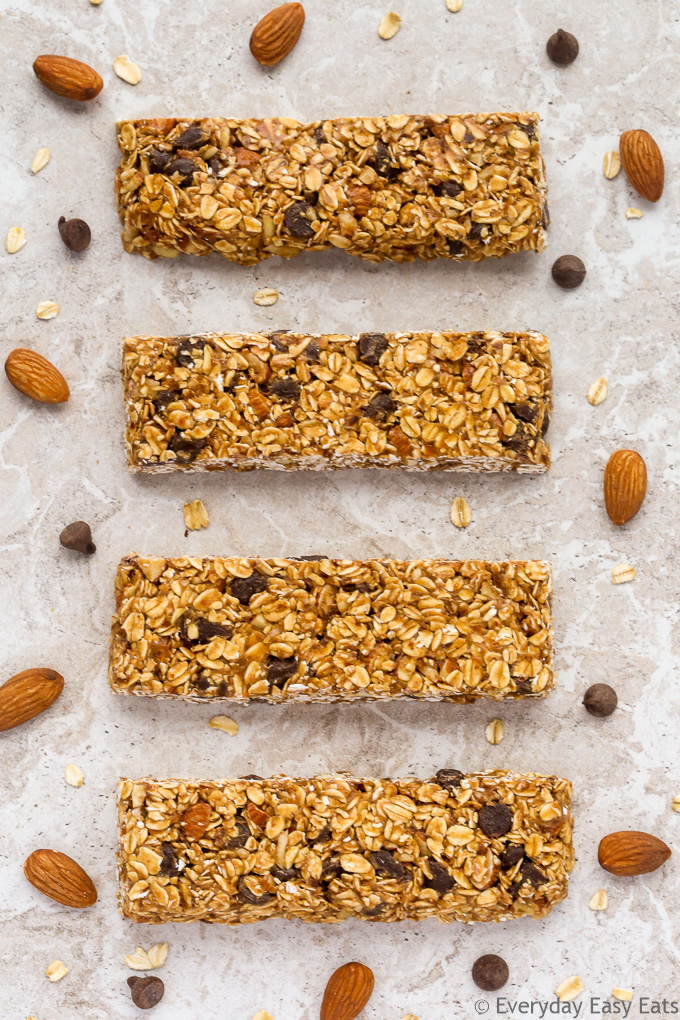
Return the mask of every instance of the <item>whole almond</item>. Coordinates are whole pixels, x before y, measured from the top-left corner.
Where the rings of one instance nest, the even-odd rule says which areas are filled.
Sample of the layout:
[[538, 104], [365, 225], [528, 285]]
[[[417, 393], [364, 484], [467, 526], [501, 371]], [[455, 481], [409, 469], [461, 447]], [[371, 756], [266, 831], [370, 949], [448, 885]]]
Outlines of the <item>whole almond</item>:
[[657, 202], [663, 193], [665, 172], [663, 158], [656, 142], [649, 133], [641, 129], [636, 129], [623, 132], [620, 138], [620, 156], [622, 165], [630, 183], [641, 196], [651, 202]]
[[645, 498], [647, 486], [647, 476], [645, 463], [642, 457], [635, 451], [622, 449], [613, 452], [606, 466], [604, 476], [604, 494], [606, 511], [614, 525], [621, 526], [631, 520], [639, 511]]
[[17, 348], [10, 353], [5, 362], [5, 372], [11, 384], [25, 395], [41, 403], [63, 403], [69, 399], [70, 391], [65, 379], [53, 364], [40, 354], [29, 349]]
[[657, 870], [671, 855], [671, 849], [656, 836], [640, 831], [618, 831], [605, 836], [600, 842], [598, 852], [598, 860], [602, 868], [616, 876], [634, 876], [646, 874]]
[[371, 996], [374, 985], [374, 975], [368, 967], [358, 962], [350, 962], [337, 969], [330, 978], [325, 991], [320, 1012], [320, 1020], [354, 1020], [364, 1008]]
[[285, 4], [270, 11], [255, 26], [250, 39], [250, 51], [257, 61], [264, 66], [273, 66], [290, 53], [297, 43], [305, 21], [305, 12], [301, 3], [294, 2]]
[[63, 677], [57, 671], [43, 667], [38, 667], [25, 670], [15, 675], [0, 687], [0, 731], [7, 731], [28, 721], [44, 711], [52, 705], [61, 693], [64, 683]]
[[79, 101], [87, 101], [96, 97], [100, 92], [103, 86], [102, 77], [92, 68], [83, 62], [67, 57], [56, 55], [41, 55], [36, 58], [33, 65], [34, 72], [39, 81], [52, 92], [62, 97]]
[[51, 849], [39, 849], [30, 854], [24, 864], [24, 873], [29, 882], [40, 892], [63, 905], [76, 908], [83, 908], [91, 906], [98, 900], [95, 886], [85, 871], [67, 855]]

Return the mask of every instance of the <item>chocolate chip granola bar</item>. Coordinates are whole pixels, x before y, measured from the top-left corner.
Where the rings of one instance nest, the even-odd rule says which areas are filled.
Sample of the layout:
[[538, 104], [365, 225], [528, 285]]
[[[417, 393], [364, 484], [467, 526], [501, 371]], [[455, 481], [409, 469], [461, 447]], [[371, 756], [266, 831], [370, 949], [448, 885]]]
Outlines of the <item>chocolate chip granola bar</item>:
[[551, 574], [548, 562], [505, 562], [373, 559], [369, 560], [225, 558], [160, 558], [129, 556], [120, 563], [116, 580], [117, 612], [113, 619], [109, 680], [115, 692], [186, 700], [344, 701], [406, 698], [466, 702], [481, 698], [497, 700], [545, 696], [553, 687], [551, 596]]
[[115, 184], [125, 249], [151, 259], [217, 251], [230, 261], [251, 265], [273, 255], [292, 257], [303, 251], [335, 248], [374, 262], [442, 258], [478, 260], [528, 249], [542, 250], [548, 221], [545, 177], [535, 113], [495, 113], [454, 116], [401, 116], [333, 119], [302, 124], [292, 119], [150, 119], [118, 122], [117, 133], [122, 156]]
[[542, 472], [550, 466], [550, 449], [544, 438], [552, 408], [551, 360], [548, 338], [536, 332], [419, 332], [313, 335], [280, 330], [270, 334], [207, 334], [179, 337], [129, 337], [123, 341], [123, 383], [127, 414], [126, 444], [131, 471], [248, 469], [315, 469], [358, 467], [396, 467], [411, 470], [452, 470]]
[[567, 895], [569, 873], [573, 866], [571, 785], [566, 779], [498, 770], [465, 774], [455, 769], [442, 769], [430, 780], [355, 779], [345, 775], [329, 775], [306, 779], [245, 777], [220, 781], [125, 779], [119, 784], [119, 901], [123, 915], [137, 922], [202, 921], [231, 924], [248, 923], [271, 917], [297, 918], [309, 922], [336, 922], [350, 917], [382, 922], [421, 919], [432, 916], [443, 922], [497, 921], [525, 916], [541, 918]]

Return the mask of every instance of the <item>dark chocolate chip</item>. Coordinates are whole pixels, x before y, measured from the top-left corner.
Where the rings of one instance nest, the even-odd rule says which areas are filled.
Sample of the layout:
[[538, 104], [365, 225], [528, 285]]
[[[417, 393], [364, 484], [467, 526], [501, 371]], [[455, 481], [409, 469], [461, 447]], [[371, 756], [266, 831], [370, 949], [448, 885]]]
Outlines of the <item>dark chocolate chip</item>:
[[318, 362], [320, 357], [320, 348], [315, 343], [309, 343], [305, 349], [302, 353], [302, 356], [306, 357], [309, 361]]
[[532, 683], [530, 679], [515, 679], [515, 685], [516, 693], [520, 694], [525, 695], [531, 694], [533, 690]]
[[395, 412], [397, 408], [397, 404], [388, 392], [382, 392], [375, 395], [367, 406], [363, 410], [364, 415], [372, 419], [385, 418]]
[[528, 401], [516, 403], [514, 406], [514, 412], [516, 416], [526, 422], [533, 424], [536, 420], [539, 414], [539, 410], [535, 403]]
[[154, 149], [149, 152], [148, 163], [149, 171], [154, 174], [161, 173], [165, 170], [168, 164], [173, 158], [171, 153], [163, 150]]
[[425, 877], [423, 884], [423, 888], [431, 888], [440, 895], [444, 895], [449, 892], [454, 887], [455, 883], [454, 879], [442, 865], [433, 859], [428, 859], [427, 864], [431, 877]]
[[477, 240], [482, 240], [482, 231], [486, 225], [478, 222], [473, 222], [467, 237]]
[[208, 165], [212, 171], [214, 175], [219, 175], [224, 167], [222, 160], [217, 157], [213, 157], [208, 160]]
[[84, 250], [89, 246], [91, 239], [91, 232], [87, 223], [83, 220], [79, 218], [72, 218], [67, 220], [62, 215], [58, 222], [58, 228], [63, 242], [68, 249], [75, 252], [79, 252]]
[[313, 133], [315, 141], [320, 145], [328, 142], [328, 140], [322, 127], [318, 126], [314, 129], [314, 133]]
[[358, 345], [360, 358], [367, 364], [372, 365], [378, 365], [382, 356], [388, 348], [388, 341], [384, 334], [380, 333], [364, 333], [360, 335]]
[[523, 424], [518, 423], [514, 434], [510, 437], [503, 438], [505, 446], [519, 453], [526, 453], [530, 448], [533, 437]]
[[509, 870], [524, 857], [524, 846], [520, 844], [510, 844], [505, 848], [500, 855], [500, 862], [502, 870]]
[[191, 150], [200, 148], [208, 139], [202, 129], [196, 126], [192, 126], [187, 129], [173, 141], [175, 149]]
[[318, 562], [327, 558], [327, 556], [318, 554], [320, 555], [307, 555], [298, 557], [294, 557], [299, 561], [310, 562]]
[[403, 865], [393, 857], [393, 853], [389, 850], [384, 848], [369, 854], [369, 859], [375, 870], [378, 875], [386, 876], [398, 879], [406, 877], [407, 872]]
[[325, 843], [330, 841], [331, 837], [331, 832], [330, 827], [326, 824], [320, 831], [317, 836], [310, 840], [310, 845], [321, 844]]
[[367, 165], [373, 168], [378, 175], [393, 179], [397, 177], [401, 172], [401, 168], [393, 163], [388, 146], [382, 140], [378, 140], [375, 146], [375, 151], [373, 156], [367, 160]]
[[328, 858], [323, 862], [322, 869], [321, 880], [327, 882], [339, 875], [342, 870], [339, 857], [333, 856]]
[[541, 430], [541, 435], [545, 436], [548, 431], [550, 425], [551, 419], [550, 415], [547, 410], [544, 414]]
[[379, 916], [383, 913], [386, 908], [386, 904], [382, 903], [378, 903], [373, 907], [364, 909], [363, 914], [366, 917], [375, 917]]
[[246, 780], [261, 780], [264, 778], [263, 777], [257, 774], [248, 774], [241, 777], [239, 778]]
[[541, 215], [541, 225], [546, 231], [550, 224], [551, 220], [548, 202], [544, 199], [543, 209]]
[[235, 577], [230, 582], [230, 589], [231, 595], [237, 599], [243, 605], [248, 605], [249, 601], [254, 595], [267, 589], [268, 585], [268, 580], [265, 576], [255, 573], [245, 578]]
[[437, 782], [446, 788], [451, 790], [460, 786], [461, 782], [464, 777], [464, 773], [459, 770], [450, 768], [439, 769], [435, 777]]
[[201, 675], [198, 679], [195, 684], [197, 690], [201, 691], [205, 691], [213, 685], [206, 675]]
[[272, 901], [275, 897], [271, 894], [266, 892], [261, 894], [256, 893], [247, 885], [246, 876], [241, 876], [237, 882], [238, 891], [242, 899], [253, 905], [263, 905]]
[[547, 877], [532, 861], [525, 860], [521, 866], [520, 873], [522, 883], [527, 881], [535, 888], [539, 887], [548, 881]]
[[88, 555], [92, 555], [96, 550], [96, 546], [92, 540], [91, 528], [85, 521], [76, 521], [65, 527], [60, 534], [60, 543], [66, 548]]
[[155, 976], [146, 976], [144, 977], [132, 976], [126, 979], [131, 991], [131, 996], [134, 1003], [140, 1009], [149, 1009], [155, 1006], [162, 1000], [164, 993], [164, 984], [162, 980]]
[[278, 330], [269, 334], [269, 338], [272, 345], [278, 352], [285, 353], [288, 349], [288, 343], [287, 339], [289, 330]]
[[581, 285], [586, 275], [586, 268], [583, 262], [579, 257], [572, 255], [562, 255], [554, 263], [552, 267], [552, 276], [554, 281], [563, 289], [573, 289]]
[[497, 955], [487, 954], [477, 959], [472, 968], [472, 977], [474, 982], [480, 989], [490, 992], [497, 991], [505, 985], [509, 976], [509, 970], [505, 961]]
[[465, 250], [465, 246], [460, 240], [456, 240], [449, 238], [447, 240], [447, 247], [451, 255], [458, 255], [463, 254]]
[[454, 180], [448, 180], [437, 184], [433, 185], [432, 189], [434, 194], [439, 197], [456, 198], [464, 189]]
[[579, 45], [578, 41], [574, 35], [562, 29], [558, 29], [549, 39], [546, 45], [546, 51], [548, 56], [552, 62], [560, 66], [566, 66], [571, 64], [576, 58], [579, 52]]
[[199, 618], [195, 621], [198, 631], [198, 636], [197, 641], [200, 643], [206, 643], [218, 636], [231, 636], [232, 630], [230, 627], [210, 621], [204, 618]]
[[287, 230], [292, 237], [300, 239], [306, 239], [314, 236], [314, 231], [308, 215], [312, 208], [310, 204], [304, 201], [300, 201], [288, 207], [284, 213], [284, 221]]
[[157, 414], [168, 405], [179, 399], [181, 395], [178, 390], [170, 389], [165, 389], [155, 395], [152, 400], [155, 411]]
[[276, 377], [269, 382], [269, 393], [284, 401], [295, 401], [299, 400], [300, 394], [300, 386], [296, 379], [287, 376], [283, 377]]
[[608, 717], [615, 711], [618, 701], [616, 692], [610, 685], [603, 683], [598, 683], [589, 687], [584, 696], [583, 701], [584, 706], [591, 715], [601, 718]]
[[179, 175], [181, 185], [188, 185], [192, 183], [194, 174], [198, 171], [199, 167], [194, 161], [185, 157], [176, 157], [164, 168], [164, 173], [168, 176]]
[[[206, 341], [199, 338], [189, 336], [181, 341], [177, 346], [175, 352], [175, 356], [178, 363], [185, 367], [191, 366], [199, 357], [206, 346]], [[194, 356], [194, 351], [200, 352]]]
[[282, 868], [275, 864], [270, 870], [270, 874], [276, 879], [283, 882], [292, 880], [299, 877], [300, 872], [296, 867], [288, 868], [289, 869]]
[[176, 461], [179, 463], [188, 463], [196, 458], [201, 451], [207, 444], [207, 437], [196, 439], [192, 439], [184, 437], [183, 433], [177, 433], [168, 441], [168, 450], [176, 454]]
[[161, 851], [163, 860], [160, 866], [160, 874], [169, 877], [176, 877], [181, 873], [177, 863], [173, 846], [171, 842], [163, 842], [161, 845]]
[[513, 825], [513, 813], [509, 806], [501, 803], [487, 804], [482, 807], [479, 812], [479, 826], [483, 833], [490, 837], [499, 837], [510, 831]]
[[267, 681], [275, 686], [282, 686], [289, 679], [298, 672], [298, 660], [294, 657], [282, 659], [271, 656], [269, 656], [267, 664]]

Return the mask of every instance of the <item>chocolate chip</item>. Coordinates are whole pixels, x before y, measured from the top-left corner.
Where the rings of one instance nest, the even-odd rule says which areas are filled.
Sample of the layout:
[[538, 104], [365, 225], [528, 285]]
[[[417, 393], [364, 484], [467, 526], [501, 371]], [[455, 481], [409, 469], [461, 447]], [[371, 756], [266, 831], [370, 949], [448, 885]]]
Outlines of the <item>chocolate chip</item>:
[[204, 618], [200, 618], [195, 621], [198, 631], [197, 643], [206, 643], [218, 636], [230, 636], [232, 632], [231, 628], [227, 626], [210, 621]]
[[316, 555], [309, 555], [294, 557], [295, 560], [306, 562], [318, 562], [328, 558], [327, 556], [318, 554], [320, 555], [314, 554]]
[[538, 407], [533, 403], [527, 401], [514, 404], [514, 411], [515, 415], [524, 421], [533, 424], [537, 419], [539, 412]]
[[166, 168], [168, 164], [172, 159], [172, 153], [162, 150], [154, 149], [150, 151], [148, 159], [149, 171], [154, 174], [163, 172]]
[[222, 160], [217, 157], [213, 157], [208, 160], [208, 165], [212, 171], [214, 175], [219, 175], [224, 168]]
[[309, 343], [305, 349], [302, 353], [302, 355], [309, 360], [314, 362], [318, 362], [320, 357], [320, 348], [315, 343]]
[[327, 882], [339, 875], [342, 869], [341, 868], [339, 857], [333, 856], [328, 858], [323, 862], [322, 869], [321, 880]]
[[431, 875], [430, 879], [426, 876], [423, 883], [423, 888], [431, 888], [440, 895], [444, 895], [450, 891], [455, 885], [454, 879], [444, 867], [436, 861], [429, 858], [426, 862]]
[[328, 142], [328, 140], [322, 127], [318, 126], [314, 130], [313, 136], [316, 142], [320, 145]]
[[478, 222], [472, 224], [470, 229], [468, 233], [468, 237], [477, 240], [482, 240], [482, 231], [486, 225]]
[[282, 686], [289, 679], [297, 673], [298, 669], [298, 662], [295, 657], [291, 657], [283, 659], [269, 656], [267, 664], [267, 679], [269, 683], [275, 686]]
[[277, 377], [271, 380], [269, 384], [269, 393], [284, 401], [295, 401], [299, 400], [300, 394], [300, 385], [294, 378], [286, 376], [284, 377]]
[[198, 439], [193, 439], [185, 437], [182, 433], [177, 433], [168, 441], [168, 450], [176, 454], [176, 462], [181, 463], [188, 463], [196, 458], [199, 453], [207, 444], [207, 437]]
[[206, 691], [213, 685], [206, 675], [201, 675], [198, 679], [195, 684], [197, 690], [202, 691]]
[[331, 831], [329, 826], [325, 825], [320, 831], [317, 836], [310, 840], [310, 845], [321, 844], [325, 843], [330, 841], [331, 837]]
[[524, 857], [524, 846], [520, 844], [510, 844], [505, 848], [500, 855], [500, 862], [502, 870], [509, 870]]
[[275, 899], [273, 895], [267, 892], [260, 894], [255, 893], [247, 884], [245, 876], [241, 876], [237, 882], [238, 891], [242, 899], [253, 905], [263, 905]]
[[572, 63], [578, 55], [579, 51], [579, 45], [578, 41], [574, 35], [560, 28], [550, 37], [546, 45], [546, 51], [548, 56], [552, 62], [560, 66], [566, 66]]
[[241, 777], [239, 777], [245, 780], [263, 780], [263, 777], [257, 774], [248, 774]]
[[245, 578], [235, 577], [230, 582], [230, 589], [231, 595], [237, 599], [243, 605], [248, 605], [250, 600], [254, 595], [267, 589], [268, 585], [268, 580], [265, 576], [255, 573]]
[[180, 175], [180, 185], [188, 185], [192, 183], [194, 173], [198, 171], [199, 167], [193, 160], [183, 157], [175, 157], [165, 168], [164, 172], [167, 176]]
[[186, 367], [193, 365], [196, 360], [199, 360], [200, 353], [195, 355], [193, 351], [202, 352], [206, 346], [206, 341], [199, 338], [189, 336], [182, 340], [177, 346], [175, 352], [175, 357], [179, 365]]
[[284, 353], [288, 351], [288, 330], [278, 330], [269, 334], [269, 339], [273, 347], [279, 352]]
[[280, 881], [289, 881], [299, 877], [300, 872], [296, 867], [288, 868], [289, 869], [282, 868], [275, 864], [270, 870], [270, 875]]
[[191, 150], [199, 148], [209, 140], [202, 129], [196, 126], [192, 126], [187, 129], [174, 140], [175, 149]]
[[480, 828], [484, 834], [490, 837], [499, 837], [510, 831], [513, 825], [513, 814], [511, 809], [507, 805], [500, 803], [494, 804], [487, 804], [480, 808], [478, 822]]
[[160, 874], [165, 876], [176, 877], [181, 873], [176, 860], [175, 853], [172, 843], [164, 841], [161, 845], [161, 851], [163, 859], [160, 868]]
[[386, 876], [398, 879], [406, 877], [407, 872], [403, 865], [393, 857], [393, 853], [389, 850], [384, 848], [369, 854], [369, 859], [375, 870], [378, 875]]
[[516, 693], [524, 695], [530, 694], [533, 692], [532, 681], [529, 679], [515, 679], [514, 681]]
[[564, 289], [573, 289], [581, 285], [586, 275], [586, 269], [584, 263], [579, 257], [572, 255], [562, 255], [554, 263], [552, 267], [552, 275], [553, 279], [558, 285]]
[[368, 165], [374, 169], [376, 173], [389, 179], [395, 179], [401, 172], [401, 168], [393, 163], [388, 146], [382, 140], [378, 140], [375, 147], [374, 155], [366, 161]]
[[58, 223], [58, 228], [63, 242], [68, 249], [75, 252], [79, 252], [84, 250], [89, 246], [91, 239], [91, 232], [87, 223], [83, 220], [79, 218], [73, 218], [66, 220], [64, 216], [60, 216]]
[[541, 430], [541, 435], [545, 436], [548, 431], [550, 425], [551, 419], [549, 412], [545, 410]]
[[376, 917], [382, 914], [386, 907], [386, 904], [382, 903], [378, 903], [373, 907], [369, 908], [365, 908], [363, 912], [364, 916], [369, 917]]
[[378, 365], [382, 356], [388, 348], [388, 341], [384, 334], [380, 333], [365, 333], [360, 335], [358, 345], [360, 358], [367, 364], [375, 366]]
[[367, 406], [363, 410], [364, 415], [372, 419], [385, 418], [394, 413], [398, 406], [389, 393], [382, 392], [375, 395]]
[[584, 706], [591, 715], [601, 718], [609, 717], [615, 710], [618, 702], [616, 691], [609, 685], [604, 683], [598, 683], [589, 687], [584, 696], [583, 701]]
[[126, 979], [131, 991], [131, 996], [134, 1003], [139, 1009], [149, 1009], [155, 1006], [162, 1000], [164, 993], [164, 984], [162, 980], [155, 976], [146, 976], [144, 977], [132, 976]]
[[530, 448], [533, 438], [530, 432], [521, 423], [517, 423], [515, 433], [510, 437], [503, 438], [505, 446], [519, 453], [526, 453]]
[[169, 389], [165, 389], [155, 395], [152, 400], [153, 405], [156, 413], [158, 413], [169, 404], [174, 402], [179, 399], [181, 395], [178, 390]]
[[448, 789], [452, 790], [459, 787], [465, 774], [459, 770], [450, 768], [439, 769], [435, 778], [438, 783]]
[[432, 189], [433, 193], [439, 197], [455, 198], [464, 190], [455, 180], [448, 180], [437, 184], [433, 185]]
[[539, 887], [548, 881], [547, 877], [532, 861], [525, 860], [522, 865], [520, 871], [521, 879], [521, 883], [528, 881], [535, 888]]
[[507, 965], [501, 957], [491, 954], [487, 954], [477, 959], [472, 968], [472, 977], [475, 984], [482, 990], [491, 992], [499, 989], [505, 985], [509, 976], [509, 970]]
[[463, 254], [465, 250], [465, 246], [460, 240], [456, 240], [449, 238], [447, 240], [447, 247], [451, 255], [458, 255]]
[[60, 543], [66, 548], [88, 555], [92, 555], [96, 550], [96, 546], [92, 540], [91, 528], [85, 521], [76, 521], [65, 527], [60, 534]]
[[310, 238], [314, 236], [314, 231], [308, 215], [312, 208], [307, 202], [301, 201], [288, 207], [284, 213], [284, 220], [286, 228], [292, 237], [302, 239]]
[[549, 227], [551, 220], [548, 202], [544, 199], [543, 209], [541, 215], [541, 225], [545, 231]]

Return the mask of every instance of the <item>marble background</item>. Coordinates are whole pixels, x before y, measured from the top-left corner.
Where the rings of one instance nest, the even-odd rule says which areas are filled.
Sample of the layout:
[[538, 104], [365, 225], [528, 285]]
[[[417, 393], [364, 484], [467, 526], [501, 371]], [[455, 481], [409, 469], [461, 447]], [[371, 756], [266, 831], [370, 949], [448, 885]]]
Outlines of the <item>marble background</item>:
[[[470, 965], [481, 953], [499, 952], [510, 964], [507, 998], [551, 1000], [557, 983], [577, 972], [587, 986], [580, 1015], [588, 1015], [589, 995], [607, 997], [617, 984], [649, 997], [680, 998], [677, 854], [654, 875], [632, 880], [611, 878], [596, 865], [597, 840], [615, 828], [641, 828], [658, 834], [680, 852], [680, 816], [669, 807], [680, 787], [678, 713], [678, 326], [680, 271], [678, 156], [680, 8], [675, 0], [619, 0], [618, 4], [548, 0], [466, 0], [461, 13], [448, 14], [443, 0], [393, 0], [404, 27], [390, 43], [377, 38], [377, 24], [389, 6], [372, 0], [306, 0], [307, 22], [295, 52], [273, 71], [257, 66], [246, 49], [251, 29], [268, 2], [137, 0], [6, 0], [0, 25], [3, 196], [0, 235], [21, 224], [29, 240], [19, 254], [0, 253], [2, 359], [14, 346], [29, 345], [53, 359], [71, 383], [71, 400], [57, 409], [35, 405], [0, 381], [0, 459], [3, 679], [28, 666], [47, 664], [65, 675], [65, 691], [50, 713], [0, 738], [0, 1013], [3, 1020], [125, 1020], [139, 1014], [129, 999], [123, 957], [138, 944], [169, 940], [165, 995], [154, 1020], [248, 1020], [261, 1008], [278, 1020], [316, 1019], [327, 976], [341, 963], [356, 958], [373, 967], [377, 982], [366, 1020], [396, 1020], [409, 1011], [424, 1020], [473, 1015], [473, 1002], [488, 997], [491, 1017], [503, 1008], [471, 983]], [[567, 774], [575, 784], [577, 860], [570, 897], [545, 921], [482, 926], [273, 923], [237, 930], [199, 925], [147, 928], [122, 920], [114, 904], [115, 784], [119, 775], [199, 776], [348, 769], [358, 774], [429, 775], [440, 766], [513, 768]], [[235, 739], [207, 727], [211, 708], [115, 698], [105, 680], [115, 563], [131, 550], [159, 554], [304, 554], [551, 558], [554, 565], [558, 687], [549, 700], [531, 705], [254, 706], [233, 711], [241, 727]], [[306, 119], [339, 114], [473, 111], [534, 108], [541, 113], [553, 219], [548, 252], [481, 264], [367, 265], [335, 252], [243, 268], [215, 259], [150, 263], [122, 252], [112, 192], [116, 117], [170, 114], [287, 115]], [[338, 331], [414, 328], [526, 328], [547, 332], [554, 346], [556, 406], [551, 432], [554, 467], [544, 478], [359, 473], [131, 478], [123, 457], [119, 346], [124, 333], [287, 328]], [[98, 885], [99, 904], [87, 912], [72, 912], [42, 898], [22, 878], [22, 860], [42, 845], [57, 848], [81, 861]], [[656, 207], [637, 198], [623, 176], [606, 182], [601, 161], [623, 130], [640, 126], [654, 133], [666, 158], [667, 190]], [[638, 449], [649, 465], [649, 493], [643, 510], [626, 528], [614, 529], [602, 508], [602, 471], [610, 452], [621, 446]], [[63, 53], [86, 60], [104, 75], [105, 90], [90, 104], [70, 104], [45, 91], [31, 73], [32, 60], [41, 52]], [[609, 721], [588, 717], [580, 703], [585, 687], [599, 680], [616, 686], [622, 706]], [[580, 254], [589, 269], [586, 283], [575, 292], [560, 291], [549, 277], [553, 259], [564, 252]], [[582, 54], [571, 68], [557, 69], [545, 58], [545, 40], [560, 25], [578, 35]], [[59, 530], [79, 517], [91, 521], [98, 550], [89, 560], [59, 547]], [[65, 251], [56, 228], [59, 215], [85, 217], [94, 231], [91, 247], [79, 256]], [[210, 527], [183, 538], [182, 503], [200, 496], [210, 512]], [[141, 64], [144, 80], [134, 89], [114, 76], [111, 61], [122, 52]], [[463, 533], [448, 522], [451, 500], [465, 494], [474, 519]], [[600, 374], [610, 381], [607, 401], [593, 409], [584, 394]], [[612, 586], [611, 567], [626, 560], [637, 567], [633, 584]], [[505, 721], [505, 740], [492, 748], [483, 731], [495, 713]], [[281, 291], [278, 305], [258, 308], [251, 295], [265, 285]], [[37, 177], [27, 172], [35, 152], [48, 145], [53, 160]], [[48, 298], [61, 304], [57, 320], [37, 321], [35, 305]], [[86, 785], [72, 790], [62, 778], [69, 761], [82, 766]], [[50, 985], [43, 970], [56, 957], [70, 968], [66, 979]], [[601, 885], [610, 893], [607, 913], [590, 912], [588, 899]], [[625, 219], [629, 204], [644, 208], [642, 221]]]

